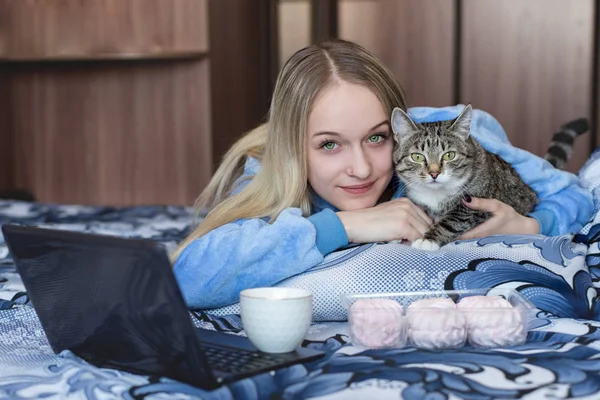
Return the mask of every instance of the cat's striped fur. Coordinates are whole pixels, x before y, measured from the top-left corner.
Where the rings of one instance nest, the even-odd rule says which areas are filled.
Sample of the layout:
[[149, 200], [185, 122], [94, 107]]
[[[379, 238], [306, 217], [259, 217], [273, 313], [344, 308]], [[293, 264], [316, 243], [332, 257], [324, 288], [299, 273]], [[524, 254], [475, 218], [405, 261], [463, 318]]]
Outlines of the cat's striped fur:
[[559, 169], [565, 169], [569, 158], [572, 153], [574, 142], [576, 137], [588, 131], [589, 127], [589, 121], [585, 118], [580, 118], [567, 123], [560, 128], [553, 136], [545, 158], [547, 160], [555, 167]]
[[509, 205], [522, 215], [532, 212], [537, 203], [537, 195], [529, 186], [525, 184], [511, 165], [498, 156], [485, 150], [470, 134], [470, 126], [472, 109], [469, 104], [454, 121], [415, 124], [405, 112], [396, 107], [392, 115], [392, 126], [396, 142], [393, 157], [397, 175], [405, 185], [405, 194], [411, 201], [424, 209], [434, 222], [423, 238], [413, 242], [413, 247], [432, 250], [457, 239], [460, 235], [489, 218], [491, 214], [470, 209], [461, 202], [466, 194], [471, 196], [497, 199]]
[[[526, 215], [534, 209], [538, 199], [536, 193], [524, 183], [511, 165], [498, 156], [485, 150], [470, 135], [470, 125], [472, 109], [469, 104], [454, 121], [415, 124], [408, 115], [398, 108], [392, 113], [392, 125], [396, 142], [393, 156], [397, 174], [406, 187], [406, 196], [426, 211], [435, 220], [434, 224], [422, 239], [415, 241], [412, 246], [432, 250], [456, 239], [463, 233], [490, 218], [489, 214], [472, 210], [463, 205], [461, 201], [465, 194], [487, 198], [495, 198], [511, 206], [520, 214]], [[564, 169], [571, 154], [575, 138], [588, 130], [589, 123], [584, 117], [563, 125], [554, 135], [545, 158], [557, 168]]]

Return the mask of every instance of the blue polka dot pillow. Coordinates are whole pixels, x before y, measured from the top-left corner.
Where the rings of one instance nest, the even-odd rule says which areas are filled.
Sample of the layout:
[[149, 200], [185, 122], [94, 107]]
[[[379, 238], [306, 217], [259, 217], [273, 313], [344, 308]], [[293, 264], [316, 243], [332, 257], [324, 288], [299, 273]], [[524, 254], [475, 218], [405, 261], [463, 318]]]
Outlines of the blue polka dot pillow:
[[[540, 309], [557, 316], [593, 318], [596, 292], [586, 266], [587, 244], [572, 242], [572, 236], [550, 237], [526, 235], [512, 236], [494, 236], [478, 240], [451, 243], [434, 252], [419, 250], [403, 244], [368, 244], [331, 254], [320, 264], [307, 272], [281, 282], [279, 286], [305, 288], [313, 293], [314, 321], [333, 321], [346, 320], [347, 315], [340, 301], [340, 293], [400, 292], [408, 291], [494, 287], [508, 287], [517, 289]], [[218, 315], [240, 313], [238, 304], [207, 312]]]

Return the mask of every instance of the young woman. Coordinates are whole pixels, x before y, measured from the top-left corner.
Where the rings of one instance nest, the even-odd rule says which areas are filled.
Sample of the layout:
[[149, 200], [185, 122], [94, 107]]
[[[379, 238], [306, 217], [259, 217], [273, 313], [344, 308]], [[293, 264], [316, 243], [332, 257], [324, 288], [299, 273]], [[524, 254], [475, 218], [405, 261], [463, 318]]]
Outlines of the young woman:
[[[303, 272], [320, 263], [326, 255], [349, 244], [398, 240], [412, 241], [423, 236], [432, 221], [421, 209], [402, 196], [393, 172], [392, 153], [394, 142], [389, 121], [394, 106], [406, 109], [403, 91], [391, 73], [378, 59], [357, 44], [344, 41], [330, 41], [302, 49], [292, 56], [280, 72], [272, 98], [268, 122], [245, 135], [229, 150], [209, 184], [198, 199], [197, 207], [211, 211], [173, 254], [174, 271], [189, 308], [208, 309], [238, 302], [240, 289], [273, 285], [289, 277]], [[549, 201], [557, 202], [557, 196], [580, 203], [578, 215], [558, 210], [553, 216], [546, 210], [539, 215], [521, 216], [507, 205], [491, 199], [473, 198], [468, 207], [493, 212], [492, 218], [465, 235], [469, 237], [503, 233], [557, 233], [557, 226], [581, 227], [590, 216], [593, 208], [590, 194], [575, 184], [560, 189]]]

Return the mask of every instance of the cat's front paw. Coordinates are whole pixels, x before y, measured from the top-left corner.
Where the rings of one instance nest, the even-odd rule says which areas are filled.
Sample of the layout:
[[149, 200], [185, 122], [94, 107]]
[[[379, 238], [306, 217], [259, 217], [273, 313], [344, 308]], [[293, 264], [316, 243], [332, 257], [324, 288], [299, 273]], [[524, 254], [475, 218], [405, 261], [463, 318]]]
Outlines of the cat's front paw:
[[418, 249], [429, 251], [435, 251], [439, 249], [440, 245], [437, 243], [433, 241], [425, 239], [418, 239], [413, 242], [412, 243], [411, 247]]

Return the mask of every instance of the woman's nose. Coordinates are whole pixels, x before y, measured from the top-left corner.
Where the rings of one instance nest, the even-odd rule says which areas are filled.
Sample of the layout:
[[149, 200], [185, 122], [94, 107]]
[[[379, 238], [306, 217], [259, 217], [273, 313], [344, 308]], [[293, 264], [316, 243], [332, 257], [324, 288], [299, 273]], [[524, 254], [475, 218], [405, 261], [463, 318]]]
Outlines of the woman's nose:
[[348, 168], [348, 174], [357, 178], [361, 179], [365, 179], [369, 177], [371, 173], [372, 168], [370, 160], [366, 156], [362, 149], [354, 152], [351, 162]]

